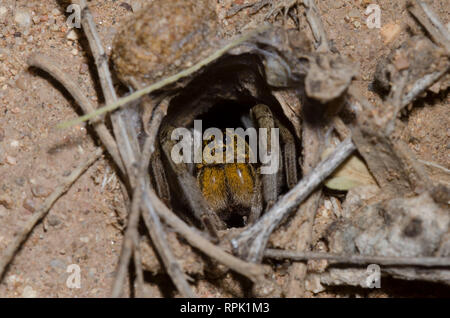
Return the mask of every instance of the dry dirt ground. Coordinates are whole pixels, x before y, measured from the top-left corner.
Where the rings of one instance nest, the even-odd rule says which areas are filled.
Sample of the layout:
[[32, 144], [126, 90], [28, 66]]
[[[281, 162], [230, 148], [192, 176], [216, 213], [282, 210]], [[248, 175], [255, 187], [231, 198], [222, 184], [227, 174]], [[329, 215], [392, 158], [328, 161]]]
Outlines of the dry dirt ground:
[[[26, 61], [30, 53], [39, 51], [51, 56], [63, 66], [63, 70], [79, 83], [80, 88], [94, 102], [101, 101], [92, 59], [81, 31], [70, 32], [66, 24], [68, 1], [0, 0], [0, 251], [8, 245], [16, 230], [36, 209], [58, 184], [58, 180], [72, 171], [94, 148], [97, 143], [91, 130], [84, 125], [65, 130], [54, 128], [58, 123], [79, 114], [79, 109], [66, 92], [45, 74], [27, 68]], [[45, 221], [37, 226], [13, 261], [0, 285], [0, 297], [108, 297], [120, 251], [122, 236], [118, 216], [123, 210], [122, 196], [116, 174], [108, 158], [102, 158], [90, 168], [54, 206]], [[360, 63], [360, 75], [356, 81], [374, 104], [380, 104], [381, 100], [370, 88], [377, 61], [407, 36], [405, 26], [415, 24], [404, 8], [404, 1], [367, 0], [323, 0], [317, 2], [329, 36], [339, 51]], [[449, 98], [446, 91], [415, 103], [403, 120], [403, 138], [420, 159], [450, 168], [450, 133]], [[107, 52], [111, 52], [111, 42], [120, 22], [140, 6], [143, 1], [125, 0], [97, 0], [88, 2]], [[244, 26], [252, 20], [262, 20], [268, 8], [251, 17], [246, 9], [231, 19], [224, 19], [224, 13], [232, 3], [242, 3], [248, 0], [218, 0], [217, 11], [225, 29], [235, 25]], [[366, 27], [364, 12], [370, 2], [381, 6], [381, 29]], [[81, 267], [81, 289], [66, 287], [67, 267], [72, 263]], [[444, 23], [450, 22], [450, 7], [447, 1], [433, 0], [432, 7]], [[428, 168], [433, 179], [450, 184], [450, 176], [435, 168]], [[403, 29], [389, 44], [384, 33], [388, 26], [398, 25]], [[218, 291], [210, 291], [197, 286], [199, 296], [222, 296]], [[368, 296], [392, 296], [390, 292], [376, 292]], [[358, 292], [349, 290], [340, 295], [357, 296]], [[332, 296], [337, 294], [324, 292], [316, 296]], [[20, 12], [26, 12], [30, 20], [26, 21], [27, 15], [17, 18]], [[426, 288], [420, 294], [428, 293]]]

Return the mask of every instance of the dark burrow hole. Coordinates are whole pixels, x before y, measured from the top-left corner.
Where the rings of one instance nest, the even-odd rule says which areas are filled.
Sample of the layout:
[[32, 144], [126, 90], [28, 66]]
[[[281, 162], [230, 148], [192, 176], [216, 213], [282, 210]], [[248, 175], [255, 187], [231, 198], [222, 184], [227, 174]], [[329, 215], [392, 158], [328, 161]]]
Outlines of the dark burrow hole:
[[[246, 129], [253, 126], [250, 116], [250, 109], [257, 104], [263, 104], [268, 106], [275, 117], [287, 127], [293, 136], [295, 135], [292, 125], [286, 117], [280, 105], [267, 85], [262, 70], [259, 59], [252, 56], [246, 55], [235, 58], [229, 57], [202, 73], [188, 85], [171, 101], [165, 121], [176, 127], [184, 127], [192, 129], [194, 125], [194, 120], [202, 120], [202, 132], [212, 127], [224, 130], [228, 128], [241, 128]], [[169, 181], [171, 192], [176, 194], [171, 201], [172, 207], [185, 221], [196, 224], [192, 217], [186, 217], [185, 212], [188, 205], [186, 199], [181, 198], [182, 191], [176, 181], [176, 177], [166, 161], [164, 162]], [[248, 213], [242, 213], [241, 206], [230, 206], [230, 210], [223, 219], [226, 223], [228, 228], [245, 226]], [[190, 173], [196, 178], [198, 171], [195, 164], [190, 164]], [[283, 184], [279, 190], [278, 196], [287, 192], [287, 187]], [[300, 143], [295, 136], [297, 156], [300, 154]], [[280, 162], [281, 179], [286, 178], [283, 171], [282, 163]], [[258, 163], [254, 165], [256, 172], [258, 168]], [[235, 83], [245, 83], [240, 86]], [[265, 209], [265, 204], [263, 204], [263, 214]]]

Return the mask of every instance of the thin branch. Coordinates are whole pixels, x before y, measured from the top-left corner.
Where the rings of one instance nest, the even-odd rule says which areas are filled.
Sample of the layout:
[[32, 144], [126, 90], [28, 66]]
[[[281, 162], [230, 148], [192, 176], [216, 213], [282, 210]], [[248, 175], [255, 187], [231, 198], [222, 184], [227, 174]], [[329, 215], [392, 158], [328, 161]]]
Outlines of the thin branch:
[[418, 161], [427, 166], [433, 167], [439, 169], [448, 174], [450, 174], [450, 169], [448, 169], [434, 162], [427, 161], [419, 159], [418, 160]]
[[19, 248], [29, 235], [33, 229], [48, 213], [51, 208], [58, 199], [69, 190], [73, 183], [95, 162], [99, 159], [103, 152], [102, 148], [97, 148], [88, 159], [81, 164], [67, 177], [63, 179], [61, 183], [45, 201], [41, 207], [30, 217], [16, 235], [12, 242], [6, 248], [0, 258], [0, 278], [2, 278], [6, 268], [13, 258]]
[[450, 34], [447, 29], [442, 23], [439, 19], [437, 15], [431, 10], [425, 2], [418, 0], [408, 1], [408, 8], [411, 13], [422, 25], [430, 35], [434, 42], [441, 46], [445, 48], [448, 55], [450, 52]]
[[[73, 97], [84, 113], [89, 113], [95, 110], [94, 106], [86, 96], [81, 91], [78, 85], [62, 71], [62, 68], [58, 65], [49, 57], [43, 54], [35, 53], [30, 56], [27, 61], [27, 65], [41, 69], [48, 73], [60, 83], [71, 95]], [[125, 173], [116, 143], [103, 121], [99, 121], [93, 125], [93, 127], [105, 147], [122, 173]]]
[[294, 261], [323, 260], [328, 260], [334, 263], [363, 265], [372, 263], [385, 266], [411, 266], [434, 267], [450, 267], [450, 257], [414, 257], [378, 256], [356, 255], [342, 255], [329, 253], [311, 252], [302, 252], [274, 249], [266, 249], [264, 253], [264, 258], [281, 259], [288, 259]]
[[198, 249], [208, 256], [214, 259], [240, 274], [247, 277], [254, 282], [258, 282], [263, 279], [264, 271], [262, 267], [256, 264], [246, 262], [226, 252], [221, 248], [213, 244], [202, 236], [197, 230], [191, 228], [177, 216], [159, 199], [154, 190], [147, 187], [144, 197], [154, 205], [156, 211], [162, 220], [175, 231], [182, 236], [194, 247]]
[[450, 66], [448, 66], [439, 71], [428, 74], [421, 78], [415, 81], [412, 87], [403, 97], [401, 103], [402, 108], [406, 106], [413, 101], [427, 89], [440, 79], [440, 78], [450, 70]]
[[111, 103], [117, 99], [117, 96], [113, 84], [110, 71], [108, 65], [108, 60], [106, 54], [104, 50], [99, 36], [91, 13], [87, 5], [85, 0], [80, 0], [81, 16], [81, 22], [86, 36], [89, 42], [90, 48], [93, 54], [97, 68], [101, 86], [103, 91], [104, 97], [107, 103]]
[[62, 128], [66, 128], [94, 118], [101, 115], [112, 111], [120, 107], [138, 99], [143, 96], [151, 93], [183, 78], [191, 75], [210, 63], [219, 58], [228, 51], [246, 41], [257, 34], [266, 31], [269, 27], [266, 25], [244, 35], [226, 45], [196, 64], [174, 75], [168, 77], [142, 89], [138, 90], [133, 93], [105, 106], [100, 108], [93, 112], [69, 121], [61, 123], [58, 127]]
[[351, 139], [347, 138], [337, 146], [335, 150], [324, 160], [319, 163], [310, 174], [306, 176], [293, 188], [286, 194], [277, 201], [277, 203], [252, 226], [244, 231], [236, 238], [231, 240], [235, 252], [247, 260], [254, 262], [260, 262], [261, 260], [270, 235], [273, 231], [293, 210], [297, 206], [305, 200], [319, 184], [323, 182], [340, 164], [345, 161], [356, 148]]

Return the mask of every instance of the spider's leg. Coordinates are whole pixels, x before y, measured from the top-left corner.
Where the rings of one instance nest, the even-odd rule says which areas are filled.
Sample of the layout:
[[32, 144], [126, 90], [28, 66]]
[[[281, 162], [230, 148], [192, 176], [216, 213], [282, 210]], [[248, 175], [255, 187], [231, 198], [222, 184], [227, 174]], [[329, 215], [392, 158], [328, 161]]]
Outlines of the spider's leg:
[[263, 210], [263, 206], [262, 189], [262, 185], [258, 175], [256, 175], [255, 180], [255, 187], [253, 195], [252, 202], [247, 224], [251, 225], [251, 224], [255, 223], [256, 220], [258, 220]]
[[[259, 135], [259, 142], [258, 146], [260, 155], [263, 153], [270, 155], [272, 151], [277, 151], [277, 149], [271, 149], [272, 145], [272, 141], [271, 139], [272, 135], [271, 132], [275, 127], [273, 116], [268, 106], [262, 104], [258, 104], [251, 109], [251, 116], [254, 122], [256, 127], [261, 128], [266, 128], [267, 130], [266, 143], [261, 142], [261, 138], [264, 136]], [[276, 202], [279, 192], [278, 175], [278, 168], [275, 173], [260, 174], [261, 178], [263, 198], [266, 204], [265, 210], [270, 209], [272, 205]], [[266, 147], [266, 149], [261, 149], [262, 147]]]

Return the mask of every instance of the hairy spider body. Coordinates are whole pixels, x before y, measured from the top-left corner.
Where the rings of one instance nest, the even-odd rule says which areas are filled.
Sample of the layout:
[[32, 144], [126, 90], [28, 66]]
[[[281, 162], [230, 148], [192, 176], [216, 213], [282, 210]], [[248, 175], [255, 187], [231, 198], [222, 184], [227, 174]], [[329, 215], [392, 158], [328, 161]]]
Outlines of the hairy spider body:
[[[255, 171], [253, 164], [249, 162], [250, 158], [250, 148], [244, 139], [245, 150], [243, 154], [239, 154], [237, 140], [239, 135], [226, 133], [226, 142], [214, 140], [205, 141], [205, 145], [203, 149], [204, 156], [201, 164], [197, 164], [196, 170], [197, 181], [203, 196], [215, 213], [224, 221], [228, 222], [235, 212], [240, 216], [248, 216], [251, 210], [251, 206], [254, 200], [255, 192], [259, 190], [256, 185], [259, 183], [255, 180], [258, 177]], [[204, 154], [209, 154], [214, 155], [219, 154], [223, 162], [221, 163], [209, 162]]]

